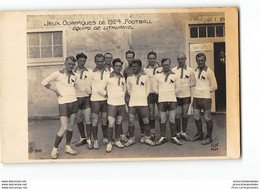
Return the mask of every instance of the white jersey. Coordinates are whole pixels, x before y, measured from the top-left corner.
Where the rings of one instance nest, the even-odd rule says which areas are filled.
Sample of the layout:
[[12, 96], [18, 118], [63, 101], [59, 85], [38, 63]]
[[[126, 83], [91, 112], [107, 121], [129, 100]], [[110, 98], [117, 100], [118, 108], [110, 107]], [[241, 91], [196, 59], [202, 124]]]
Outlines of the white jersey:
[[128, 93], [130, 96], [129, 107], [138, 106], [146, 106], [148, 105], [147, 98], [149, 94], [150, 90], [149, 77], [143, 73], [144, 74], [142, 74], [138, 76], [133, 75], [128, 77], [127, 80], [127, 87]]
[[77, 66], [74, 70], [74, 72], [78, 79], [77, 79], [75, 88], [76, 92], [76, 96], [79, 97], [87, 97], [91, 94], [88, 94], [86, 88], [89, 88], [90, 83], [89, 82], [90, 76], [92, 72], [93, 71], [84, 67], [84, 69], [80, 70], [79, 69]]
[[215, 76], [212, 70], [205, 65], [203, 69], [197, 68], [195, 69], [195, 73], [194, 73], [196, 81], [196, 85], [194, 91], [194, 97], [199, 98], [211, 98], [211, 92], [215, 92], [213, 91], [217, 90], [217, 84]]
[[100, 101], [107, 100], [106, 91], [106, 89], [105, 89], [107, 81], [109, 77], [109, 75], [108, 71], [104, 70], [100, 70], [96, 68], [92, 71], [89, 82], [90, 82], [90, 87], [92, 92], [91, 99], [89, 100], [94, 101]]
[[126, 104], [125, 103], [125, 98], [126, 86], [125, 79], [122, 75], [118, 76], [113, 72], [109, 74], [111, 75], [107, 81], [107, 92], [108, 98], [107, 103], [110, 105], [117, 106]]
[[144, 69], [145, 75], [146, 73], [149, 77], [150, 91], [150, 93], [155, 93], [153, 86], [154, 86], [155, 79], [155, 75], [162, 72], [162, 67], [156, 66], [158, 67], [153, 68], [148, 66], [149, 67], [145, 67]]
[[69, 76], [65, 73], [65, 69], [53, 73], [42, 81], [41, 84], [46, 87], [48, 88], [51, 84], [49, 83], [54, 82], [55, 82], [56, 87], [61, 96], [59, 97], [58, 98], [58, 103], [61, 104], [69, 103], [77, 101], [75, 88], [75, 84], [77, 79], [76, 75], [72, 72]]
[[172, 72], [176, 73], [177, 79], [180, 81], [176, 83], [178, 83], [181, 85], [177, 86], [179, 90], [176, 96], [180, 98], [190, 97], [191, 96], [191, 92], [190, 87], [195, 83], [194, 76], [194, 72], [191, 68], [186, 65], [182, 66], [184, 67], [180, 67], [178, 66], [173, 68], [172, 71]]
[[155, 90], [158, 94], [158, 102], [175, 102], [177, 101], [176, 96], [176, 83], [177, 77], [175, 73], [174, 72], [170, 72], [167, 74], [166, 74], [162, 72], [162, 73], [156, 75], [155, 78], [155, 87], [154, 85]]

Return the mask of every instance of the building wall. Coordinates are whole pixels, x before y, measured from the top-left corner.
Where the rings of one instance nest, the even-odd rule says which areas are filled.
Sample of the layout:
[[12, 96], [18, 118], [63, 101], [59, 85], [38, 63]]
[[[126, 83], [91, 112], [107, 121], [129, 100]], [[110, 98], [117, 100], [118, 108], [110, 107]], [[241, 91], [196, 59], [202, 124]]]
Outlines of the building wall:
[[[108, 52], [112, 53], [114, 58], [120, 57], [126, 64], [125, 56], [125, 52], [130, 49], [136, 51], [136, 58], [143, 60], [143, 65], [147, 64], [146, 56], [149, 51], [156, 51], [158, 58], [158, 62], [160, 62], [162, 58], [167, 57], [172, 60], [172, 66], [176, 66], [177, 64], [176, 56], [179, 51], [184, 52], [186, 51], [185, 36], [185, 22], [194, 17], [198, 17], [198, 13], [191, 14], [167, 13], [158, 13], [156, 14], [124, 14], [102, 15], [36, 15], [27, 17], [27, 27], [28, 31], [45, 31], [51, 29], [63, 30], [65, 36], [66, 54], [76, 56], [76, 54], [82, 52], [87, 54], [88, 58], [86, 66], [92, 69], [94, 68], [94, 56], [98, 53], [103, 53]], [[62, 69], [63, 65], [54, 65], [52, 66], [28, 66], [28, 99], [29, 117], [46, 116], [58, 116], [58, 108], [56, 96], [53, 92], [45, 89], [41, 84], [42, 80], [53, 72]], [[65, 21], [96, 21], [97, 23], [101, 20], [106, 20], [107, 18], [114, 19], [120, 19], [124, 22], [124, 19], [139, 20], [151, 20], [153, 24], [135, 24], [131, 26], [135, 29], [129, 30], [102, 30], [98, 31], [92, 30], [84, 30], [76, 31], [72, 29], [74, 25], [67, 25], [43, 26], [47, 21], [63, 23]], [[216, 15], [216, 13], [205, 13], [202, 15]]]

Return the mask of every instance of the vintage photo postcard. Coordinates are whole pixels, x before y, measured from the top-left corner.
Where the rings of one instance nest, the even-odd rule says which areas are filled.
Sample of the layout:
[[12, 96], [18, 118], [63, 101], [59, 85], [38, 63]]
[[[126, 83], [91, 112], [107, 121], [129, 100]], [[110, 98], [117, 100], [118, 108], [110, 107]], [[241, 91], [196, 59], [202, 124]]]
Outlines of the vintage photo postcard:
[[231, 159], [240, 158], [240, 110], [238, 9], [234, 7], [216, 8], [155, 9], [117, 10], [39, 11], [17, 12], [0, 12], [0, 34], [1, 98], [1, 146], [3, 163], [79, 162], [100, 161], [184, 160], [195, 159]]

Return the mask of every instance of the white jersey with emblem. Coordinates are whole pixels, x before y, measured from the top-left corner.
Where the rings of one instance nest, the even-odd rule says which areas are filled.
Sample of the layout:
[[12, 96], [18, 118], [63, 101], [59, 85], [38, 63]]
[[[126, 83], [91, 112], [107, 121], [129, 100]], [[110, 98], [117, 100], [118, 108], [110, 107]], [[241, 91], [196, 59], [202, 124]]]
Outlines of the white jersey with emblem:
[[195, 83], [194, 76], [194, 72], [189, 66], [185, 65], [183, 67], [179, 67], [179, 66], [173, 68], [172, 71], [172, 72], [176, 73], [177, 79], [180, 81], [176, 83], [179, 84], [178, 89], [179, 89], [177, 94], [176, 95], [177, 97], [182, 98], [190, 97], [191, 96], [191, 92], [190, 88], [192, 85], [193, 87]]
[[175, 73], [174, 72], [170, 72], [167, 74], [166, 74], [162, 72], [162, 73], [156, 75], [155, 78], [155, 83], [154, 87], [157, 94], [158, 92], [158, 102], [175, 102], [177, 101], [176, 96], [176, 83], [177, 77]]
[[110, 105], [117, 106], [126, 104], [125, 103], [125, 99], [126, 85], [125, 80], [122, 75], [118, 76], [113, 71], [110, 75], [109, 79], [107, 81], [107, 87], [106, 85], [107, 91], [107, 97], [108, 95], [107, 103]]
[[76, 90], [76, 96], [79, 97], [88, 97], [90, 94], [87, 93], [87, 87], [88, 89], [90, 84], [89, 82], [90, 76], [92, 72], [93, 71], [84, 67], [84, 69], [80, 70], [79, 69], [77, 66], [74, 71], [74, 72], [78, 79], [77, 79], [75, 88]]
[[61, 104], [69, 103], [77, 101], [75, 89], [75, 85], [77, 78], [75, 74], [73, 73], [69, 75], [66, 74], [64, 70], [62, 70], [53, 73], [42, 81], [42, 85], [48, 88], [51, 84], [49, 83], [54, 82], [55, 82], [56, 87], [59, 92], [61, 96], [58, 97], [58, 103]]
[[155, 93], [153, 86], [154, 86], [155, 79], [155, 75], [162, 72], [162, 67], [156, 66], [158, 67], [153, 68], [149, 66], [147, 67], [144, 68], [145, 75], [146, 73], [149, 77], [150, 91], [150, 93]]
[[143, 74], [142, 74], [138, 76], [133, 75], [128, 77], [127, 80], [127, 87], [128, 93], [130, 96], [129, 107], [138, 106], [146, 106], [148, 105], [147, 98], [149, 94], [150, 90], [149, 78], [147, 75]]
[[[105, 89], [107, 81], [109, 77], [109, 75], [108, 71], [104, 70], [99, 70], [96, 68], [92, 71], [89, 82], [90, 83], [90, 87], [92, 94], [90, 100], [93, 101], [100, 101], [107, 100], [106, 91], [106, 89]], [[88, 90], [87, 91], [89, 94]]]
[[217, 84], [216, 79], [214, 73], [211, 69], [206, 66], [205, 65], [203, 69], [197, 68], [196, 68], [194, 73], [196, 81], [196, 85], [194, 91], [194, 97], [199, 98], [211, 98], [211, 92], [215, 92], [213, 91], [217, 90]]

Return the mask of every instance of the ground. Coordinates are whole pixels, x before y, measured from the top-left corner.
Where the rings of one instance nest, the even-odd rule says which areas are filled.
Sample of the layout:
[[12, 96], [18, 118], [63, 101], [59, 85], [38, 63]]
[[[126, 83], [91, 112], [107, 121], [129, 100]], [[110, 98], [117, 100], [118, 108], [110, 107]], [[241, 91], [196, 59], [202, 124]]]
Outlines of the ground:
[[[226, 114], [222, 113], [212, 115], [213, 125], [214, 123], [213, 136], [213, 143], [210, 145], [201, 145], [201, 141], [197, 141], [193, 142], [189, 141], [182, 141], [184, 145], [179, 146], [170, 142], [170, 141], [162, 145], [153, 147], [139, 143], [140, 135], [140, 127], [136, 120], [136, 128], [135, 132], [136, 138], [136, 144], [122, 149], [113, 146], [113, 151], [110, 153], [106, 153], [106, 145], [102, 144], [102, 130], [99, 126], [99, 134], [100, 150], [88, 150], [86, 145], [79, 147], [75, 147], [75, 142], [79, 141], [79, 133], [76, 126], [73, 129], [72, 148], [78, 151], [78, 155], [74, 156], [64, 153], [65, 140], [63, 139], [59, 147], [59, 159], [75, 159], [120, 158], [141, 158], [164, 157], [196, 157], [201, 156], [205, 157], [216, 156], [226, 156]], [[53, 147], [55, 137], [60, 127], [60, 122], [56, 119], [44, 119], [40, 120], [29, 120], [29, 159], [50, 159], [50, 153]], [[190, 136], [194, 136], [196, 132], [195, 122], [190, 115], [187, 133]], [[156, 123], [156, 140], [159, 140], [160, 134], [159, 123], [157, 118]], [[124, 131], [127, 131], [127, 122], [123, 121], [123, 127]], [[202, 118], [204, 132], [206, 129], [205, 120]], [[167, 138], [170, 139], [169, 131], [169, 127], [167, 124]]]

